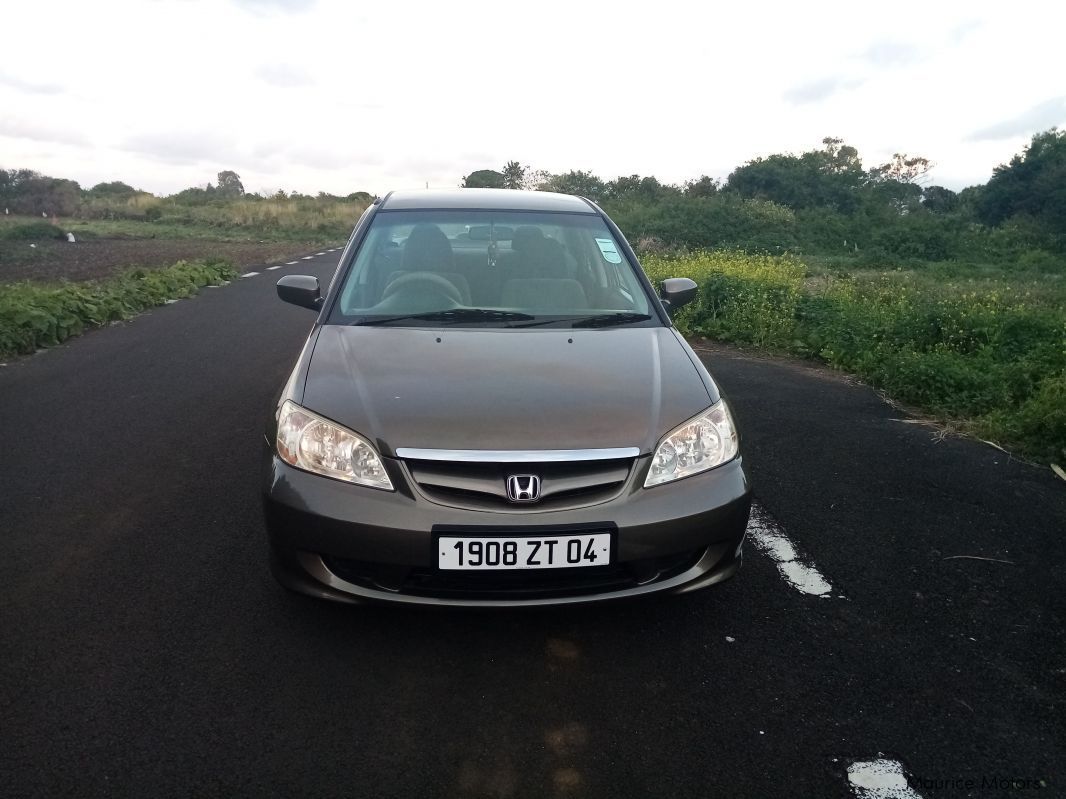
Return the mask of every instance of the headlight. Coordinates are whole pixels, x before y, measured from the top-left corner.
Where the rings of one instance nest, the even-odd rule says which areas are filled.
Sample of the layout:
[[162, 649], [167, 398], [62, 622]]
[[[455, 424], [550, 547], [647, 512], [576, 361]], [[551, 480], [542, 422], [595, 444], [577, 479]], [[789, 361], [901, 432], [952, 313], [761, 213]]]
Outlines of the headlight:
[[736, 429], [725, 401], [721, 400], [708, 410], [674, 430], [661, 441], [655, 452], [644, 486], [649, 487], [682, 478], [708, 470], [727, 462], [736, 456], [738, 450]]
[[313, 473], [370, 487], [393, 490], [391, 482], [376, 451], [370, 443], [353, 432], [326, 420], [288, 400], [282, 405], [278, 419], [276, 446], [278, 454], [287, 464]]

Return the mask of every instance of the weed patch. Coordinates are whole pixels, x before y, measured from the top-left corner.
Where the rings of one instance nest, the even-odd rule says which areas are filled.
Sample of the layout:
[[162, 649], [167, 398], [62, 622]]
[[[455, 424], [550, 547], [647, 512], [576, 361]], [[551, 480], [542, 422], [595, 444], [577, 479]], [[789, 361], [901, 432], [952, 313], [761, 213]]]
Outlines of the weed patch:
[[191, 296], [204, 286], [223, 282], [236, 276], [237, 270], [227, 261], [181, 261], [169, 267], [155, 270], [131, 269], [103, 281], [47, 284], [24, 282], [0, 285], [0, 358], [30, 353], [40, 348], [55, 345], [90, 328], [128, 318], [148, 308], [163, 304], [168, 300]]

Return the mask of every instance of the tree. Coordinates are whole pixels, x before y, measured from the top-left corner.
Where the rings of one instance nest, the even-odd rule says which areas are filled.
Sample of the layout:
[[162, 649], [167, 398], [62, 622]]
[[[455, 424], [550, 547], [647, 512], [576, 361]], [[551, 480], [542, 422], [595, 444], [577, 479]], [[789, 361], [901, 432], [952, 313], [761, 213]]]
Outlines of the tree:
[[503, 182], [503, 187], [509, 189], [521, 189], [525, 188], [525, 184], [527, 168], [516, 161], [511, 160], [505, 165], [502, 172]]
[[716, 195], [721, 187], [718, 181], [706, 175], [702, 175], [701, 177], [695, 180], [690, 180], [685, 182], [683, 189], [685, 196], [690, 198], [699, 197], [710, 197]]
[[16, 213], [39, 215], [43, 213], [48, 215], [69, 216], [74, 214], [80, 205], [82, 192], [79, 184], [74, 181], [49, 177], [27, 169], [0, 170], [0, 199], [5, 207]]
[[856, 148], [844, 144], [842, 139], [831, 137], [827, 137], [822, 140], [824, 146], [822, 151], [813, 151], [821, 157], [823, 170], [834, 174], [846, 174], [860, 172], [862, 167]]
[[205, 205], [214, 198], [216, 192], [214, 186], [209, 183], [203, 188], [197, 186], [191, 187], [171, 195], [168, 199], [172, 200], [177, 203], [185, 205]]
[[227, 170], [218, 173], [217, 178], [217, 196], [226, 199], [233, 199], [241, 197], [245, 194], [245, 190], [241, 182], [239, 175], [233, 171]]
[[606, 192], [606, 185], [603, 180], [590, 172], [578, 171], [571, 171], [564, 174], [547, 175], [537, 186], [537, 190], [582, 196], [597, 202], [603, 200]]
[[827, 138], [823, 140], [824, 149], [805, 152], [799, 156], [788, 154], [776, 154], [750, 161], [729, 175], [725, 189], [747, 198], [768, 200], [797, 209], [824, 207], [847, 213], [853, 212], [859, 205], [859, 190], [866, 179], [856, 149], [843, 144], [841, 139]]
[[1025, 216], [1056, 241], [1060, 247], [1066, 248], [1066, 149], [1066, 131], [1052, 129], [1035, 135], [1022, 153], [1014, 156], [1008, 164], [996, 167], [992, 177], [976, 197], [975, 210], [980, 220], [989, 225], [997, 225], [1013, 217]]
[[605, 186], [606, 199], [613, 200], [621, 200], [628, 199], [646, 201], [655, 201], [665, 197], [678, 195], [680, 191], [677, 187], [661, 183], [655, 176], [642, 177], [636, 174], [624, 177], [620, 177], [613, 181], [608, 182]]
[[919, 183], [934, 165], [929, 159], [919, 156], [911, 156], [901, 153], [895, 153], [891, 161], [869, 170], [869, 179], [874, 182], [893, 181], [904, 183]]
[[887, 211], [896, 215], [906, 214], [920, 207], [922, 196], [922, 189], [918, 184], [899, 180], [871, 180], [863, 190], [868, 216], [876, 216], [879, 210]]
[[959, 194], [945, 187], [937, 185], [932, 185], [924, 188], [922, 192], [922, 206], [932, 213], [950, 213], [958, 209], [960, 205]]
[[490, 169], [476, 170], [464, 177], [461, 187], [466, 188], [504, 188], [504, 174]]
[[11, 204], [20, 199], [26, 191], [27, 187], [33, 182], [44, 178], [40, 174], [28, 169], [16, 169], [8, 170], [0, 169], [0, 199], [7, 204]]
[[89, 195], [95, 197], [122, 198], [134, 196], [140, 192], [122, 181], [100, 182], [87, 191]]

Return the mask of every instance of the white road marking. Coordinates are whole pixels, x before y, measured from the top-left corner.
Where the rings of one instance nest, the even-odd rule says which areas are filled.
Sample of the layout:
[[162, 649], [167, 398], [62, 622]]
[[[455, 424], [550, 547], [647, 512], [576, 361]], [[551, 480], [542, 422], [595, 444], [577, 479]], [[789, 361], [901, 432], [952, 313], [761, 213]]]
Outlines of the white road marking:
[[823, 597], [830, 597], [832, 590], [832, 586], [807, 558], [801, 558], [795, 547], [778, 524], [773, 520], [757, 505], [753, 505], [747, 531], [753, 543], [776, 563], [780, 574], [795, 589], [806, 594]]
[[297, 259], [292, 261], [288, 262], [287, 261], [285, 265], [294, 265], [298, 263]]
[[322, 256], [326, 254], [325, 252], [318, 252], [320, 253], [316, 253], [316, 257], [318, 257]]
[[314, 256], [305, 256], [301, 259], [304, 260], [310, 260], [314, 258]]
[[851, 763], [847, 768], [848, 780], [857, 799], [921, 799], [920, 795], [912, 789], [908, 783], [901, 764], [893, 760], [881, 759]]
[[269, 272], [270, 271], [276, 270], [282, 268], [280, 267], [282, 266], [278, 265], [276, 266], [272, 266], [267, 268]]
[[249, 278], [257, 275], [261, 273], [253, 271], [252, 271], [244, 273], [240, 276], [243, 278]]

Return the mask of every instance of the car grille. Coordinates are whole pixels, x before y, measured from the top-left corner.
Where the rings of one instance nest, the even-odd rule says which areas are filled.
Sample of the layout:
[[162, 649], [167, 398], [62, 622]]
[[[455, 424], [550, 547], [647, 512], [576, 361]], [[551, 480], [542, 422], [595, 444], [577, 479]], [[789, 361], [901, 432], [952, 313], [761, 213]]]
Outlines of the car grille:
[[[406, 467], [420, 490], [430, 499], [441, 504], [475, 510], [492, 510], [505, 509], [530, 512], [578, 508], [606, 501], [620, 494], [634, 462], [632, 458], [603, 460], [520, 463], [505, 463], [405, 460]], [[514, 503], [507, 498], [506, 477], [516, 474], [530, 474], [540, 477], [540, 500], [529, 503]]]
[[322, 558], [326, 567], [339, 578], [361, 587], [401, 594], [440, 598], [494, 600], [521, 600], [591, 595], [621, 591], [671, 578], [692, 567], [703, 554], [703, 550], [659, 558], [625, 562], [603, 567], [590, 567], [575, 569], [452, 572], [423, 567], [412, 568], [329, 557]]

